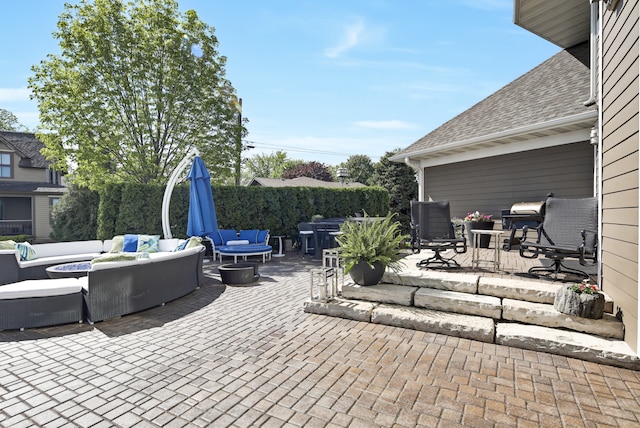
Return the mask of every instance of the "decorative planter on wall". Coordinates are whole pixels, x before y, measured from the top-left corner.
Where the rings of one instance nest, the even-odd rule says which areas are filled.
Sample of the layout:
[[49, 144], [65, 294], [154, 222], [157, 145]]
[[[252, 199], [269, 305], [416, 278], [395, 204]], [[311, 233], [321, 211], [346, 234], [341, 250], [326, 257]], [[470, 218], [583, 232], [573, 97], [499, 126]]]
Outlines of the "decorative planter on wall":
[[386, 268], [381, 262], [375, 262], [372, 269], [365, 261], [361, 261], [352, 268], [349, 272], [350, 276], [356, 284], [366, 286], [375, 285], [379, 283], [383, 276]]
[[[484, 221], [480, 222], [464, 221], [465, 232], [467, 237], [467, 243], [469, 246], [473, 246], [473, 235], [471, 232], [472, 229], [493, 230], [495, 221]], [[480, 248], [488, 248], [490, 243], [491, 235], [480, 235]]]
[[578, 293], [566, 287], [560, 287], [556, 293], [554, 301], [554, 308], [560, 312], [565, 314], [593, 319], [601, 319], [603, 316], [605, 299], [603, 294], [599, 293], [594, 294]]

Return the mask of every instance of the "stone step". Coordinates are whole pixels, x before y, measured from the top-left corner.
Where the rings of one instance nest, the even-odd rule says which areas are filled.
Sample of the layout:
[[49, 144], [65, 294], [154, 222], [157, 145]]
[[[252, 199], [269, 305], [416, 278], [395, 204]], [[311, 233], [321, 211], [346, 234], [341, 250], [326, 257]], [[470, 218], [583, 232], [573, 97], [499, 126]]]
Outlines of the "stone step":
[[337, 298], [325, 303], [314, 300], [306, 300], [303, 305], [304, 312], [331, 316], [365, 322], [371, 322], [371, 315], [373, 310], [377, 303], [359, 301], [355, 300], [347, 300], [343, 298]]
[[626, 343], [622, 341], [598, 337], [583, 333], [562, 330], [546, 327], [514, 323], [498, 323], [496, 327], [496, 343], [498, 344], [570, 357], [592, 362], [617, 366], [633, 370], [640, 370], [640, 359]]
[[413, 295], [420, 287], [415, 287], [392, 284], [382, 283], [370, 286], [363, 286], [356, 284], [351, 281], [346, 281], [342, 288], [342, 297], [346, 299], [379, 302], [407, 306], [413, 306]]
[[447, 312], [470, 315], [475, 315], [489, 318], [498, 319], [502, 318], [502, 304], [501, 299], [497, 297], [474, 294], [463, 293], [454, 291], [440, 290], [428, 288], [419, 288], [414, 295], [414, 306], [429, 309]]
[[399, 285], [423, 287], [476, 294], [478, 282], [480, 277], [478, 275], [457, 273], [452, 273], [428, 270], [408, 270], [397, 273], [387, 270], [384, 275], [381, 282], [386, 283]]
[[372, 314], [371, 322], [374, 323], [410, 329], [458, 337], [490, 343], [493, 343], [495, 335], [495, 324], [493, 319], [475, 316], [449, 313], [414, 307], [394, 306], [382, 304], [374, 308]]
[[[385, 272], [382, 282], [387, 284], [426, 288], [492, 296], [539, 303], [553, 304], [557, 289], [568, 284], [561, 282], [555, 282], [524, 280], [507, 278], [485, 277], [477, 275], [425, 270], [409, 270], [396, 273], [389, 271]], [[605, 312], [613, 314], [613, 300], [604, 292], [605, 298]]]
[[580, 332], [514, 322], [499, 322], [495, 325], [493, 319], [482, 317], [449, 313], [421, 308], [381, 304], [337, 298], [326, 303], [308, 300], [304, 304], [304, 312], [338, 317], [365, 322], [370, 322], [470, 339], [559, 355], [636, 370], [640, 370], [640, 359], [626, 343], [620, 340], [609, 339]]
[[552, 304], [543, 304], [511, 299], [502, 299], [502, 319], [509, 320], [529, 324], [552, 328], [560, 328], [567, 329], [599, 336], [622, 340], [624, 337], [624, 324], [612, 315], [605, 313], [602, 319], [591, 319], [564, 314], [556, 310]]

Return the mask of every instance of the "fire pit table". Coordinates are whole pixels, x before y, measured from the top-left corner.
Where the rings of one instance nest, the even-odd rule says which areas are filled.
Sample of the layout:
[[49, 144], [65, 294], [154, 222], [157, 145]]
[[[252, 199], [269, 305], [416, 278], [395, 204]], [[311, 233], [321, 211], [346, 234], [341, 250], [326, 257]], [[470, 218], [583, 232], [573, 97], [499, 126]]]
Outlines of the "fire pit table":
[[46, 271], [49, 277], [53, 279], [58, 278], [79, 278], [87, 275], [87, 272], [92, 268], [91, 262], [84, 261], [86, 262], [78, 262], [68, 263], [51, 266], [46, 268]]

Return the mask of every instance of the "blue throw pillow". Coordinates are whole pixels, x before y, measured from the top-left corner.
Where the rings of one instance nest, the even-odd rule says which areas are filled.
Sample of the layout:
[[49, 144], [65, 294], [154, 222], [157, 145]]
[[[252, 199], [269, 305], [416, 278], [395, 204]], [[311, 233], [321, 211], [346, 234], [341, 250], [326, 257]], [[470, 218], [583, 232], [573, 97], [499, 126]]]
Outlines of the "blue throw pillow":
[[221, 229], [219, 232], [221, 238], [222, 244], [226, 244], [227, 241], [236, 240], [238, 239], [238, 236], [236, 230], [230, 230]]
[[257, 241], [258, 231], [259, 233], [258, 229], [253, 229], [249, 230], [241, 230], [239, 236], [238, 240], [245, 240], [249, 241], [250, 244], [255, 244]]
[[124, 238], [122, 251], [125, 252], [137, 252], [138, 244], [138, 235], [136, 234], [127, 234], [123, 236], [125, 237]]
[[269, 230], [260, 230], [257, 235], [257, 237], [256, 242], [262, 244], [267, 244], [267, 237], [269, 233]]

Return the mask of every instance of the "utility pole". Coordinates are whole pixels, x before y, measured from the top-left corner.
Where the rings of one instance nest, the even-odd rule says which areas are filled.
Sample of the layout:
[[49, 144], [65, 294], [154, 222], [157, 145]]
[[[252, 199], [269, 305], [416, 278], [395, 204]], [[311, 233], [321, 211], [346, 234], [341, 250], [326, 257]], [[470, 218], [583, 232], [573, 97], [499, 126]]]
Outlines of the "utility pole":
[[239, 98], [237, 102], [233, 101], [238, 111], [238, 129], [236, 145], [236, 149], [235, 170], [235, 185], [240, 187], [241, 170], [241, 166], [242, 148], [243, 150], [242, 141], [242, 98]]

